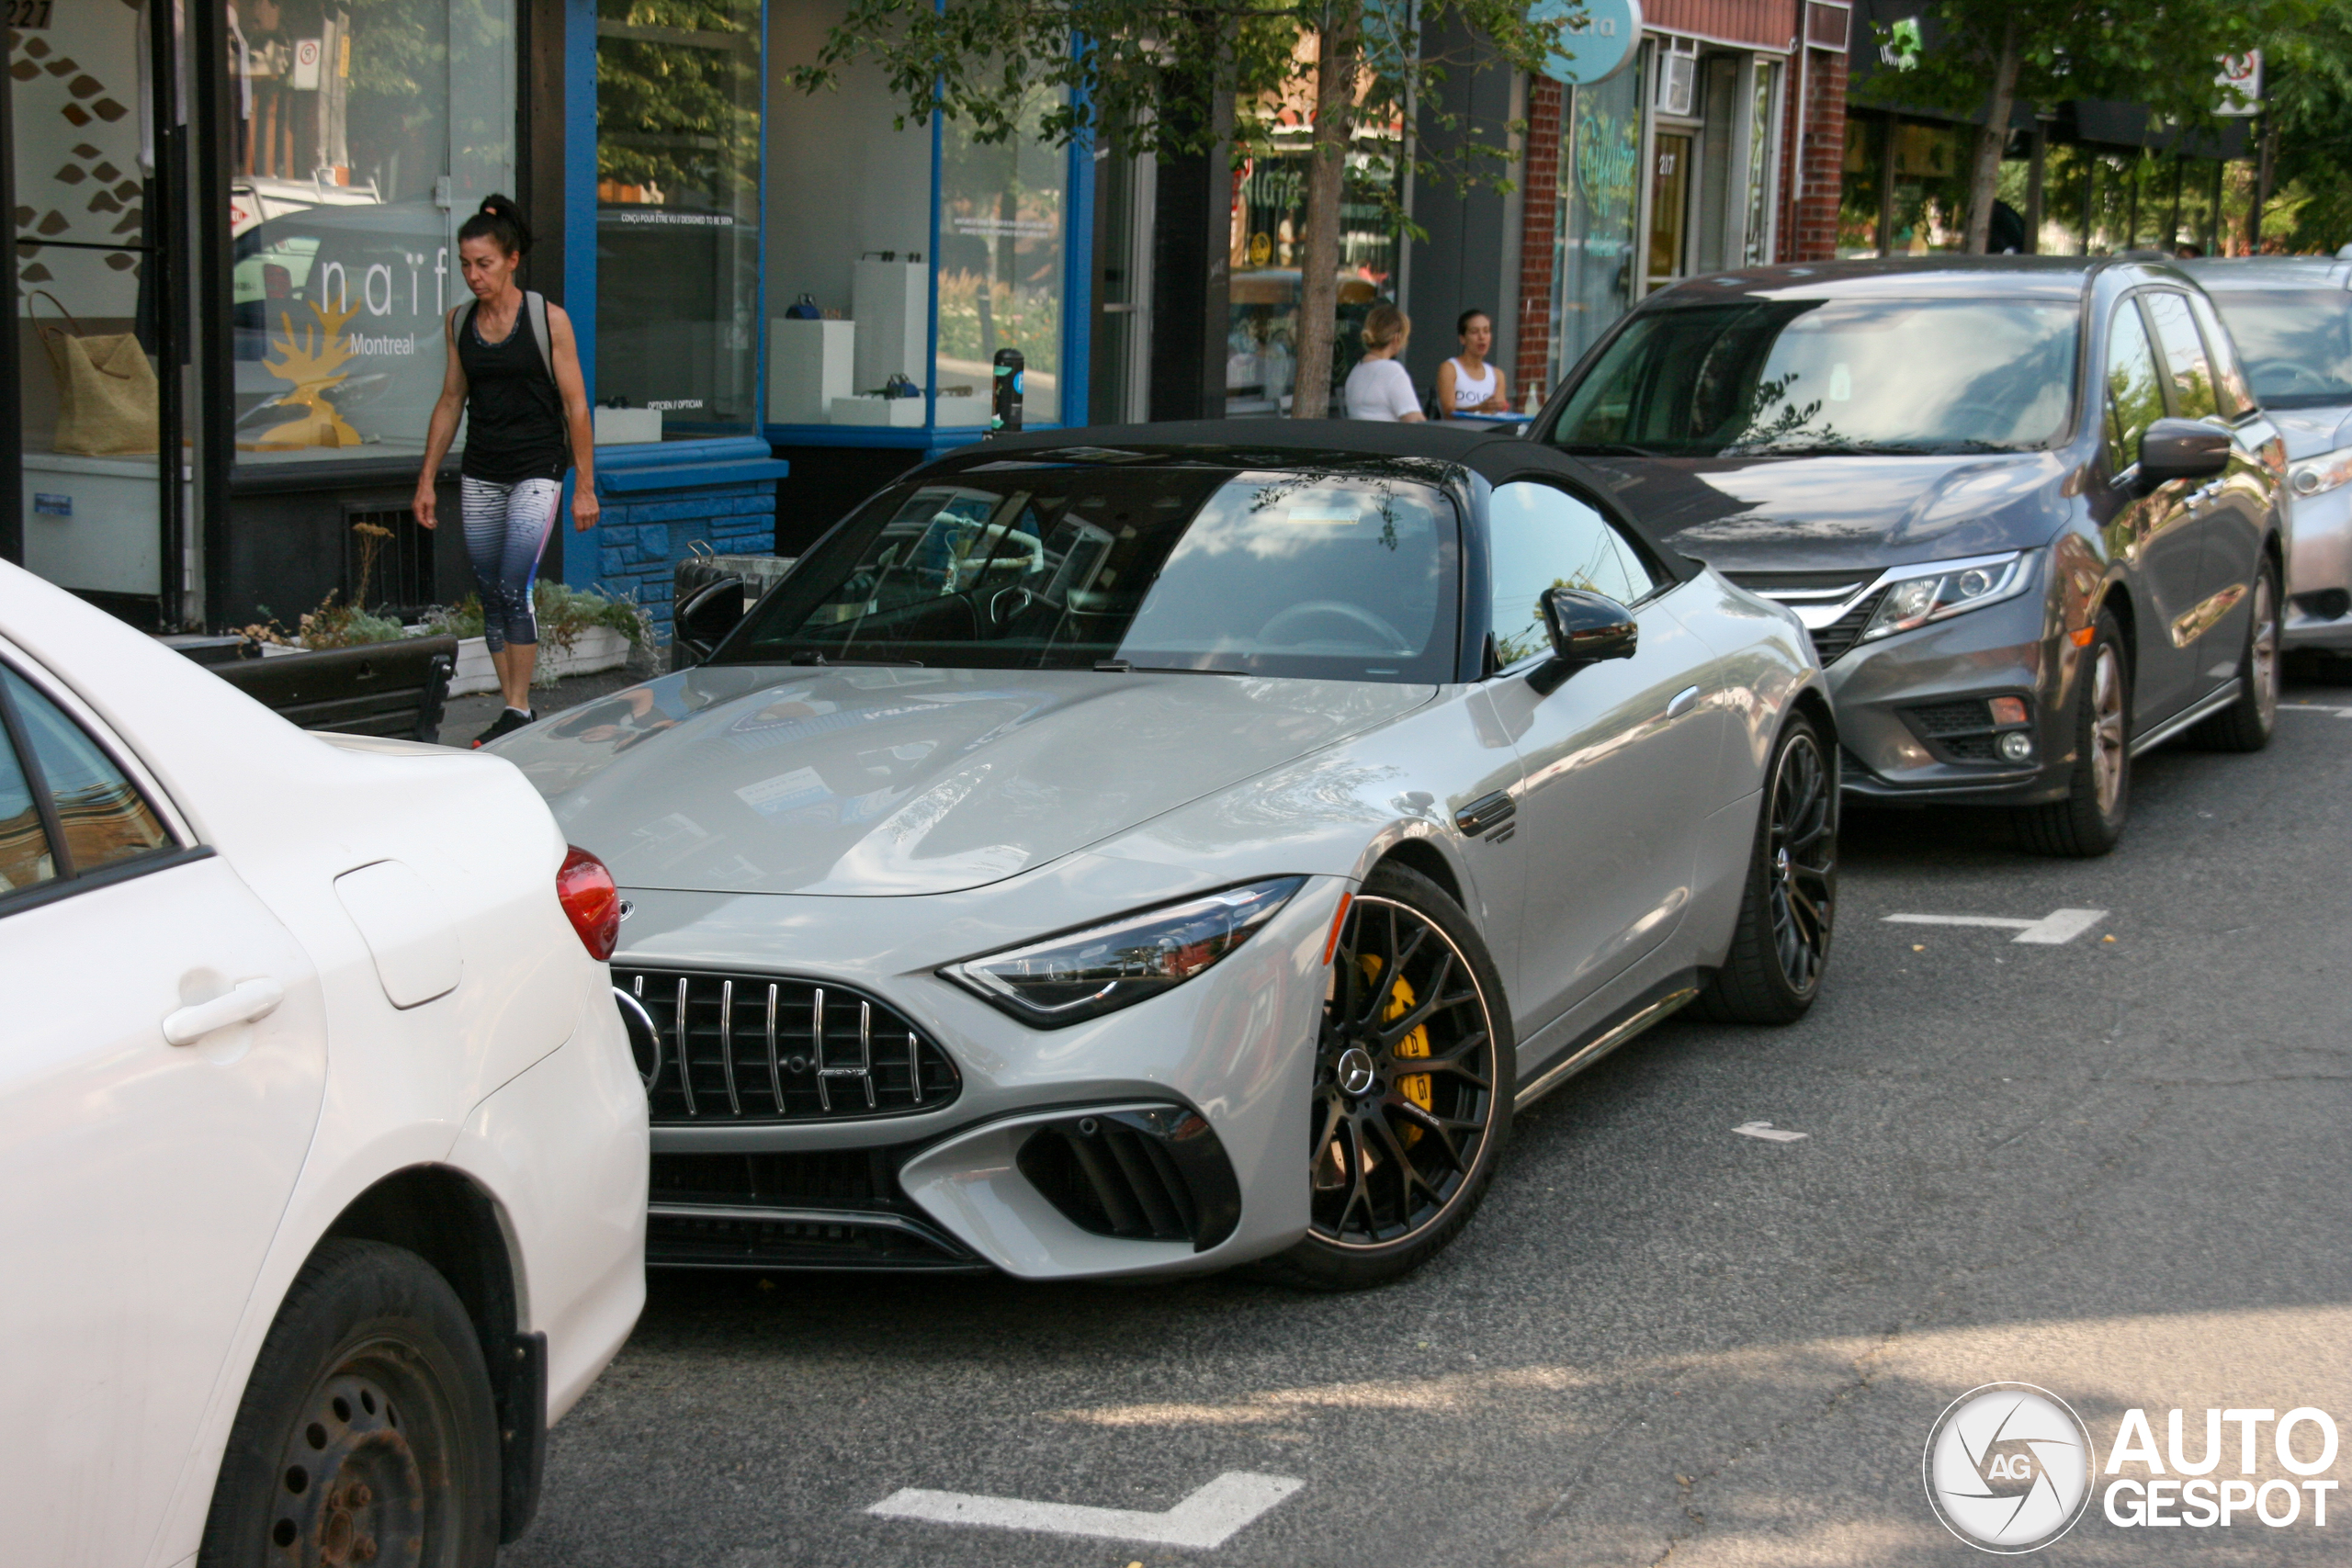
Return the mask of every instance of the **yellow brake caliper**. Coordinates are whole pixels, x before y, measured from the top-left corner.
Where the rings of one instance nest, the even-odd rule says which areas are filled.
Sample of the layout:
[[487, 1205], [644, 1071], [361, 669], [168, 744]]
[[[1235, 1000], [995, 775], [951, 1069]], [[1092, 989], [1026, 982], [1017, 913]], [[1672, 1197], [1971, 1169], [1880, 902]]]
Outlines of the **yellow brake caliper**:
[[[1432, 1110], [1431, 1075], [1426, 1074], [1400, 1076], [1396, 1082], [1398, 1091], [1426, 1112]], [[1400, 976], [1396, 983], [1390, 1004], [1383, 1018], [1388, 1022], [1408, 1015], [1418, 1000], [1408, 979]], [[1406, 1058], [1425, 1058], [1431, 1055], [1426, 1024], [1413, 1029], [1396, 1047], [1396, 1055]], [[1377, 984], [1384, 961], [1376, 954], [1361, 954], [1359, 962], [1368, 984]], [[1399, 1130], [1401, 1141], [1408, 1147], [1419, 1141], [1421, 1129], [1408, 1125]]]

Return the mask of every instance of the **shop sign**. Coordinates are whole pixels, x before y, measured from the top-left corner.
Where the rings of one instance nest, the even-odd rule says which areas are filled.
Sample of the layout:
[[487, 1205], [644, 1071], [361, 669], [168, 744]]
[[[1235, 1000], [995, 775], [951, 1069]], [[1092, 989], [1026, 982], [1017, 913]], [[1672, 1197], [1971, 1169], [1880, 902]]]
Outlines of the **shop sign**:
[[1534, 0], [1528, 10], [1531, 22], [1548, 22], [1580, 14], [1582, 21], [1563, 35], [1561, 51], [1547, 57], [1542, 73], [1565, 85], [1589, 86], [1611, 78], [1633, 60], [1642, 34], [1644, 20], [1640, 0]]

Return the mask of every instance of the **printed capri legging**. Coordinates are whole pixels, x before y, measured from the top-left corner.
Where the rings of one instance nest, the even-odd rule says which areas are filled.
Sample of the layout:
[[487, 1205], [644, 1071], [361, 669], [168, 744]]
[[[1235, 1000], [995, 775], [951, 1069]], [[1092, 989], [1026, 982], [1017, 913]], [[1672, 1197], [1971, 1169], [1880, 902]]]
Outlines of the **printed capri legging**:
[[493, 654], [508, 644], [529, 646], [537, 642], [533, 603], [533, 584], [538, 561], [560, 505], [561, 481], [537, 478], [506, 485], [466, 476], [460, 482], [461, 508], [466, 546], [477, 580], [483, 609], [485, 642]]

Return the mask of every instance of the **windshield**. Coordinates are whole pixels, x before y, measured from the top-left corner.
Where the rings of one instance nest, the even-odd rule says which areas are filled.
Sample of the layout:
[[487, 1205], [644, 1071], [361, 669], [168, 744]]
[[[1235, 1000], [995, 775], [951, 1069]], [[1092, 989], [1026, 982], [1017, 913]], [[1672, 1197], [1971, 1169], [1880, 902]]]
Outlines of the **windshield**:
[[910, 663], [934, 667], [1091, 669], [1106, 664], [1323, 679], [1435, 682], [1453, 678], [1457, 527], [1452, 504], [1433, 485], [1408, 479], [1325, 473], [1127, 468], [1109, 469], [1008, 465], [883, 492], [794, 569], [718, 652], [720, 662]]
[[2070, 425], [2079, 309], [2070, 301], [1750, 301], [1657, 310], [1634, 318], [1578, 384], [1549, 439], [1570, 451], [1702, 457], [1850, 452], [1903, 454], [2032, 450], [2053, 444]]
[[2244, 363], [2258, 401], [2266, 407], [2289, 408], [2352, 404], [2352, 293], [2337, 288], [2303, 290], [2223, 290], [2212, 296]]

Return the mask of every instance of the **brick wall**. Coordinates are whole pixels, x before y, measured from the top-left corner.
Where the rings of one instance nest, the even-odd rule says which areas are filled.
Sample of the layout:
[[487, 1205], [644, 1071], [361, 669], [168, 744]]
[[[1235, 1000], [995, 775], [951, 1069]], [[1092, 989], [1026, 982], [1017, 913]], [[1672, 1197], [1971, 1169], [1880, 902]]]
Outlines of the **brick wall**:
[[1523, 219], [1520, 269], [1517, 342], [1510, 384], [1515, 400], [1524, 400], [1528, 387], [1547, 394], [1555, 233], [1558, 196], [1565, 91], [1561, 85], [1539, 74], [1531, 80], [1527, 109], [1528, 130], [1521, 177]]
[[1791, 166], [1803, 172], [1801, 195], [1794, 178], [1788, 179], [1778, 260], [1792, 262], [1825, 260], [1835, 257], [1846, 118], [1847, 59], [1844, 54], [1812, 49], [1805, 51], [1804, 103], [1791, 94], [1789, 134], [1784, 144], [1796, 150]]
[[768, 554], [775, 549], [776, 506], [774, 480], [696, 490], [691, 492], [656, 491], [602, 497], [601, 519], [594, 536], [598, 585], [615, 595], [632, 597], [649, 610], [659, 639], [665, 644], [670, 637], [673, 566], [694, 542], [704, 542], [718, 553]]

